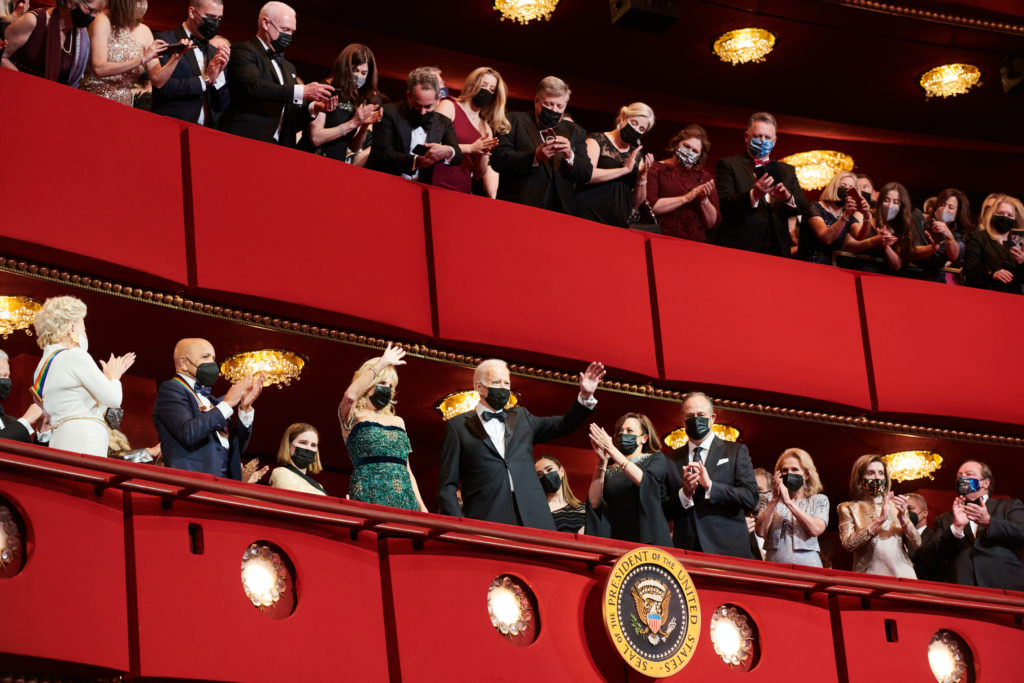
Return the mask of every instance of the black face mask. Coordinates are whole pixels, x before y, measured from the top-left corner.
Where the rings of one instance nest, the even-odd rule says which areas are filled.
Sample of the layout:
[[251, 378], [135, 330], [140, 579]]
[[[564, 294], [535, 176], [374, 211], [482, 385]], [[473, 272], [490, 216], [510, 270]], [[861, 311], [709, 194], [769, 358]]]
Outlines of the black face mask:
[[539, 126], [543, 129], [552, 128], [559, 124], [562, 118], [562, 114], [546, 107], [542, 106], [538, 115], [537, 118]]
[[390, 386], [381, 384], [375, 386], [373, 393], [369, 397], [369, 401], [377, 410], [381, 410], [390, 404], [392, 396], [392, 390]]
[[495, 411], [499, 411], [503, 409], [508, 402], [511, 394], [510, 389], [506, 388], [493, 387], [489, 387], [485, 399], [487, 404]]
[[560, 475], [556, 470], [551, 472], [546, 472], [540, 476], [540, 480], [542, 487], [547, 494], [554, 494], [560, 489], [562, 484]]
[[9, 395], [12, 389], [12, 380], [9, 378], [0, 378], [0, 402], [6, 399]]
[[433, 118], [433, 112], [422, 113], [418, 111], [410, 109], [409, 121], [413, 129], [421, 126], [424, 130], [428, 130]]
[[316, 451], [296, 446], [291, 457], [292, 464], [299, 469], [306, 469], [314, 463], [316, 458]]
[[472, 99], [472, 103], [479, 108], [484, 109], [493, 103], [496, 97], [495, 93], [489, 90], [481, 89], [476, 93]]
[[197, 26], [197, 32], [199, 36], [208, 41], [218, 34], [221, 18], [219, 17], [203, 16]]
[[271, 45], [274, 50], [279, 53], [283, 53], [292, 44], [293, 34], [289, 33], [283, 33], [278, 28], [279, 36], [271, 41]]
[[215, 362], [205, 362], [198, 365], [193, 364], [195, 367], [195, 377], [197, 385], [212, 387], [214, 386], [219, 376], [219, 368]]
[[633, 434], [621, 433], [618, 435], [619, 443], [619, 449], [622, 454], [626, 455], [630, 455], [636, 451], [638, 443], [637, 442], [637, 435]]
[[710, 418], [701, 416], [696, 416], [685, 419], [685, 432], [690, 439], [699, 440], [703, 439], [710, 432]]
[[71, 20], [74, 27], [79, 29], [88, 27], [92, 22], [95, 17], [85, 12], [78, 6], [76, 7], [70, 10]]
[[1001, 234], [1005, 234], [1016, 227], [1016, 220], [1010, 216], [995, 215], [990, 219], [990, 224], [994, 230]]
[[107, 423], [111, 430], [118, 430], [123, 419], [124, 412], [122, 408], [108, 407], [105, 413], [105, 422]]
[[795, 473], [788, 473], [782, 476], [782, 484], [786, 487], [791, 495], [804, 486], [804, 479], [802, 475]]
[[885, 479], [869, 479], [865, 478], [863, 481], [863, 488], [873, 497], [881, 495], [885, 489]]
[[619, 134], [624, 142], [631, 146], [635, 145], [640, 141], [642, 134], [635, 128], [631, 125], [627, 123], [619, 129]]
[[916, 528], [919, 523], [919, 517], [917, 513], [913, 511], [908, 511], [908, 517], [912, 525]]

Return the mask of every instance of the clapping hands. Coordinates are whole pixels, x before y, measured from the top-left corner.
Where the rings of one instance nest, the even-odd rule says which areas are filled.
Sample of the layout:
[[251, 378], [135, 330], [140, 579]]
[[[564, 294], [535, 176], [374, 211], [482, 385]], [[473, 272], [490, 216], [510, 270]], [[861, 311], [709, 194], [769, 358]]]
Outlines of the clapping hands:
[[135, 353], [130, 352], [122, 356], [114, 356], [112, 353], [107, 361], [99, 360], [103, 374], [109, 379], [115, 381], [119, 380], [128, 369], [132, 366], [135, 361], [136, 357]]

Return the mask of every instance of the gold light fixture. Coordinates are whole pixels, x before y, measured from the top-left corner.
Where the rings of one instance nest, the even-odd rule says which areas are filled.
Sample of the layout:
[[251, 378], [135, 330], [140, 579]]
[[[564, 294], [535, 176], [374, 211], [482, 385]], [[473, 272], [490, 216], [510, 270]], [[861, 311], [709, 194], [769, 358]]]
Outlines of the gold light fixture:
[[960, 63], [953, 63], [936, 67], [924, 73], [919, 80], [919, 85], [925, 90], [927, 98], [938, 97], [945, 98], [965, 94], [972, 88], [980, 84], [981, 74], [979, 67], [970, 64]]
[[713, 46], [713, 52], [723, 61], [735, 65], [752, 62], [763, 62], [766, 55], [772, 51], [776, 39], [775, 35], [764, 29], [750, 27], [730, 31], [718, 37]]
[[256, 350], [232, 355], [223, 360], [220, 367], [221, 373], [233, 383], [248, 377], [263, 373], [265, 386], [276, 384], [280, 387], [289, 385], [292, 380], [298, 380], [307, 360], [303, 355], [291, 351], [272, 349]]
[[2, 295], [0, 299], [0, 332], [5, 340], [13, 332], [20, 329], [24, 329], [28, 335], [32, 335], [31, 327], [35, 314], [42, 306], [39, 302], [29, 297], [13, 295]]
[[4, 568], [9, 564], [14, 562], [18, 555], [21, 544], [19, 532], [17, 525], [9, 508], [4, 505], [0, 505], [0, 569]]
[[[443, 398], [435, 405], [435, 409], [442, 415], [445, 422], [460, 414], [475, 410], [480, 401], [480, 395], [474, 390], [451, 393]], [[519, 396], [518, 392], [512, 392], [508, 402], [504, 408], [509, 409], [517, 405]]]
[[524, 25], [533, 20], [538, 19], [549, 20], [557, 5], [560, 0], [494, 0], [494, 9], [500, 13], [502, 21], [507, 19]]
[[712, 616], [710, 626], [710, 635], [715, 651], [729, 667], [743, 671], [749, 671], [757, 662], [759, 648], [756, 627], [752, 619], [746, 611], [735, 605], [726, 603], [717, 608]]
[[928, 648], [928, 661], [931, 672], [938, 683], [967, 683], [974, 680], [973, 657], [970, 649], [960, 636], [950, 630], [940, 629], [931, 638]]
[[925, 478], [934, 479], [933, 473], [941, 467], [942, 457], [938, 452], [923, 450], [910, 450], [885, 454], [882, 459], [887, 463], [891, 479], [899, 482]]
[[827, 186], [836, 173], [853, 170], [854, 164], [853, 158], [841, 152], [830, 150], [813, 150], [783, 157], [781, 161], [795, 167], [797, 178], [802, 189], [809, 190], [819, 190]]
[[488, 613], [492, 624], [502, 635], [516, 636], [525, 632], [533, 618], [533, 610], [529, 600], [521, 587], [512, 577], [505, 575], [497, 577], [490, 585], [487, 594]]
[[286, 589], [288, 572], [280, 556], [267, 546], [253, 543], [244, 552], [241, 567], [241, 576], [244, 592], [253, 605], [261, 609], [276, 604]]
[[[680, 427], [665, 435], [662, 440], [667, 445], [674, 450], [681, 448], [688, 443], [688, 436], [686, 435], [684, 427]], [[717, 436], [725, 441], [733, 442], [737, 441], [742, 432], [739, 429], [726, 424], [715, 423], [712, 427], [712, 430]]]

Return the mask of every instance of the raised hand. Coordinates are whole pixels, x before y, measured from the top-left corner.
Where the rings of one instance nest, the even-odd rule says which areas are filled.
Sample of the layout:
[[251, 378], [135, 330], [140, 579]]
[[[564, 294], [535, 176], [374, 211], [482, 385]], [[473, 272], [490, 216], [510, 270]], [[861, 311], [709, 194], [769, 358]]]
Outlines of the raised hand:
[[590, 423], [589, 434], [592, 445], [597, 449], [604, 451], [606, 455], [610, 455], [613, 450], [617, 450], [614, 446], [614, 442], [611, 436], [601, 427], [594, 423]]
[[263, 389], [265, 378], [263, 373], [259, 373], [256, 377], [252, 379], [249, 391], [241, 398], [239, 406], [241, 411], [247, 412], [252, 409], [252, 405]]
[[159, 54], [163, 52], [169, 44], [162, 40], [155, 40], [145, 48], [142, 56], [143, 64], [144, 64], [155, 58]]
[[253, 379], [250, 376], [233, 384], [222, 400], [233, 408], [239, 405], [242, 399], [251, 391]]
[[959, 496], [953, 501], [952, 508], [953, 524], [961, 533], [968, 524], [970, 520], [965, 510], [965, 499], [963, 496]]
[[605, 367], [599, 362], [592, 362], [584, 372], [580, 373], [580, 393], [584, 400], [590, 399], [593, 395], [606, 373]]
[[978, 504], [969, 504], [965, 503], [963, 507], [967, 519], [974, 522], [980, 526], [987, 528], [990, 522], [990, 516], [987, 508], [979, 499]]
[[898, 495], [893, 497], [892, 501], [897, 511], [897, 517], [904, 526], [910, 525], [909, 513], [909, 509], [907, 505], [908, 499], [904, 496]]
[[407, 352], [399, 345], [393, 345], [389, 343], [381, 357], [381, 360], [385, 367], [405, 365], [407, 363], [403, 359]]
[[242, 481], [249, 483], [257, 483], [269, 470], [269, 466], [259, 467], [259, 461], [257, 457], [242, 465]]
[[784, 504], [788, 505], [791, 499], [788, 488], [783, 484], [781, 473], [776, 472], [774, 477], [775, 481], [775, 490], [772, 497], [779, 499]]
[[643, 149], [642, 145], [634, 149], [628, 158], [623, 167], [628, 173], [631, 173], [637, 164]]
[[471, 146], [472, 153], [477, 154], [487, 154], [497, 145], [498, 141], [496, 137], [490, 137], [485, 134], [476, 140]]
[[108, 379], [116, 381], [120, 379], [123, 375], [132, 365], [136, 358], [135, 353], [131, 352], [122, 356], [115, 356], [111, 354], [108, 360], [99, 362], [103, 373]]
[[694, 496], [697, 487], [700, 483], [701, 477], [698, 464], [689, 464], [683, 470], [683, 476], [682, 489], [687, 496], [691, 498]]
[[316, 102], [327, 102], [332, 96], [333, 92], [333, 88], [328, 85], [316, 82], [312, 82], [303, 86], [303, 99], [307, 101]]

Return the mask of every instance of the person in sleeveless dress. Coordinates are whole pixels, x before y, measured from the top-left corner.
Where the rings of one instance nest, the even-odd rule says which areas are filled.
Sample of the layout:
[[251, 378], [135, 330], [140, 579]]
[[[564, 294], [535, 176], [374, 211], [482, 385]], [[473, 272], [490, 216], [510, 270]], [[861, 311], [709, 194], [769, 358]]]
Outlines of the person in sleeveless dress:
[[342, 432], [354, 469], [350, 480], [349, 499], [410, 510], [427, 512], [409, 463], [409, 455], [412, 449], [403, 420], [395, 414], [395, 397], [398, 381], [396, 367], [404, 364], [405, 351], [400, 347], [389, 344], [382, 356], [368, 360], [357, 370], [340, 403], [338, 413]]
[[368, 46], [354, 43], [345, 47], [336, 58], [331, 75], [327, 80], [336, 91], [339, 101], [338, 105], [332, 112], [319, 112], [309, 124], [308, 133], [300, 143], [299, 147], [342, 162], [355, 155], [354, 165], [364, 165], [367, 154], [359, 154], [368, 144], [372, 125], [382, 118], [383, 95], [377, 89], [377, 70], [374, 55]]

